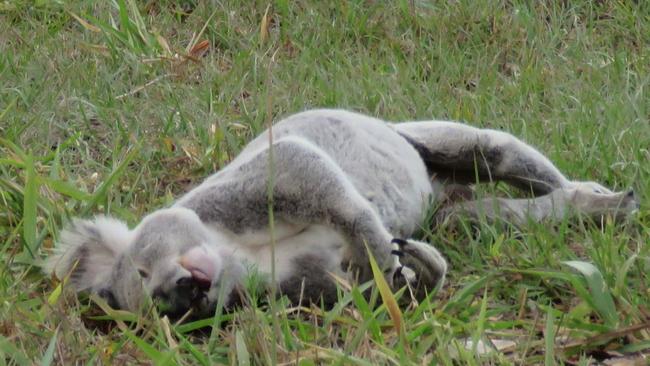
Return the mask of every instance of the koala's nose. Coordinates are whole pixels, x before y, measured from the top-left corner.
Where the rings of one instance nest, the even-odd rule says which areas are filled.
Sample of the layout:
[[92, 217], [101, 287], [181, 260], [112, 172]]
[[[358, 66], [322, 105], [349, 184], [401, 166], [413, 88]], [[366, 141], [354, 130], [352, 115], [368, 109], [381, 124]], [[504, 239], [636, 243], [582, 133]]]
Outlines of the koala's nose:
[[630, 189], [627, 193], [627, 197], [629, 198], [633, 198], [635, 197], [635, 193], [633, 189]]
[[177, 279], [174, 286], [162, 286], [154, 290], [151, 297], [157, 302], [158, 308], [161, 313], [175, 319], [180, 317], [192, 308], [202, 303], [202, 299], [205, 297], [205, 293], [195, 279], [190, 276], [187, 276]]
[[215, 265], [206, 251], [201, 247], [195, 247], [186, 252], [180, 259], [180, 265], [186, 270], [190, 272], [192, 278], [201, 288], [210, 287], [211, 283], [215, 276], [216, 270]]
[[192, 277], [183, 277], [179, 279], [178, 279], [176, 283], [177, 286], [180, 287], [191, 287], [195, 285], [195, 283]]
[[178, 279], [176, 283], [178, 287], [182, 287], [187, 288], [195, 287], [200, 289], [205, 290], [209, 289], [211, 285], [211, 281], [207, 279], [203, 276], [195, 276], [194, 273], [196, 272], [191, 272], [192, 276], [182, 278]]

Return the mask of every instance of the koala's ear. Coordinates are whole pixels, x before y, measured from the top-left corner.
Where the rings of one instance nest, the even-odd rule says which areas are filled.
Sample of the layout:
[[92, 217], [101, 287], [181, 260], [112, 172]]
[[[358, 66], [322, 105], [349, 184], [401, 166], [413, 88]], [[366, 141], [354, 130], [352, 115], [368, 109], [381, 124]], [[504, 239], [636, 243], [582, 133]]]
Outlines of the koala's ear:
[[124, 222], [111, 218], [100, 216], [91, 221], [76, 219], [62, 231], [54, 252], [46, 261], [44, 265], [44, 271], [49, 274], [55, 274], [57, 278], [62, 279], [69, 275], [71, 285], [78, 291], [90, 290], [96, 291], [107, 286], [111, 270], [119, 255], [126, 250], [132, 241], [133, 235]]

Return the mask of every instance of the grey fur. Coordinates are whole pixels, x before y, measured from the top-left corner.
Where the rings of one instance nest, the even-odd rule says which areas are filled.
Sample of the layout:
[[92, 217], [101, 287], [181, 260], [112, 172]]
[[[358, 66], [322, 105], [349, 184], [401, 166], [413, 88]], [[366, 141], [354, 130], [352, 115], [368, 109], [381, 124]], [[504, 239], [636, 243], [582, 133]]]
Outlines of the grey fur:
[[[309, 302], [323, 303], [326, 307], [330, 307], [334, 305], [338, 299], [338, 289], [334, 279], [331, 274], [338, 264], [339, 263], [331, 263], [332, 258], [312, 254], [308, 254], [295, 258], [291, 264], [292, 268], [291, 271], [292, 275], [279, 284], [280, 293], [287, 296], [292, 303], [303, 305], [309, 305]], [[333, 273], [338, 275], [342, 278], [345, 278], [344, 273]]]
[[268, 214], [270, 183], [275, 220], [274, 233], [277, 284], [292, 301], [336, 302], [336, 285], [330, 273], [350, 280], [371, 278], [366, 245], [385, 272], [386, 278], [395, 289], [409, 283], [419, 297], [443, 283], [447, 267], [445, 260], [433, 246], [410, 239], [393, 241], [393, 237], [408, 238], [414, 233], [430, 201], [441, 200], [446, 186], [501, 180], [543, 196], [519, 200], [472, 200], [457, 202], [453, 196], [471, 197], [471, 190], [457, 185], [447, 196], [447, 206], [441, 210], [438, 219], [444, 221], [463, 213], [469, 215], [506, 216], [517, 225], [529, 220], [554, 220], [573, 212], [626, 215], [639, 204], [633, 196], [612, 192], [596, 183], [568, 181], [542, 154], [509, 134], [448, 122], [411, 122], [394, 125], [374, 118], [339, 110], [315, 110], [292, 115], [273, 126], [274, 142], [270, 148], [268, 131], [251, 141], [231, 163], [182, 197], [171, 207], [152, 212], [133, 230], [112, 219], [78, 220], [62, 232], [57, 251], [48, 260], [46, 269], [61, 278], [71, 274], [71, 283], [77, 290], [100, 293], [118, 307], [137, 311], [149, 296], [166, 303], [165, 311], [178, 316], [191, 308], [197, 315], [205, 315], [214, 310], [222, 294], [222, 304], [237, 303], [245, 277], [252, 271], [262, 276], [264, 283], [270, 284], [271, 233]]

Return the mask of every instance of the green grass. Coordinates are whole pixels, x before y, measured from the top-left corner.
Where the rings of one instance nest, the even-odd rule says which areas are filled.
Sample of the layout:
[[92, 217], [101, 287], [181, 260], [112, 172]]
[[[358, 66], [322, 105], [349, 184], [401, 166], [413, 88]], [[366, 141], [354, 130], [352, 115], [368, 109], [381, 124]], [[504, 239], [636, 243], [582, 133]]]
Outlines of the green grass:
[[[638, 217], [622, 226], [607, 222], [602, 228], [573, 222], [554, 227], [535, 225], [520, 233], [487, 226], [477, 235], [423, 229], [423, 237], [436, 245], [451, 263], [447, 284], [434, 298], [402, 310], [402, 337], [377, 292], [368, 302], [357, 288], [343, 291], [340, 305], [331, 310], [289, 308], [280, 301], [276, 313], [261, 305], [198, 322], [178, 325], [156, 315], [138, 316], [103, 309], [91, 301], [59, 289], [57, 281], [43, 276], [36, 266], [45, 257], [63, 223], [72, 216], [110, 213], [134, 224], [146, 213], [165, 205], [229, 161], [271, 119], [313, 107], [344, 107], [391, 120], [452, 119], [509, 131], [541, 149], [571, 178], [595, 180], [617, 189], [632, 187], [643, 197], [650, 197], [650, 10], [648, 2], [614, 1], [582, 2], [474, 1], [426, 2], [409, 0], [332, 2], [278, 0], [269, 5], [260, 1], [158, 1], [54, 2], [8, 0], [0, 3], [0, 364], [132, 364], [266, 364], [270, 363], [329, 364], [551, 364], [558, 362], [585, 365], [610, 350], [632, 355], [650, 350], [650, 246], [650, 211], [644, 198]], [[501, 352], [479, 354], [479, 340], [513, 340], [513, 344]], [[210, 45], [203, 55], [199, 47], [205, 39]]]

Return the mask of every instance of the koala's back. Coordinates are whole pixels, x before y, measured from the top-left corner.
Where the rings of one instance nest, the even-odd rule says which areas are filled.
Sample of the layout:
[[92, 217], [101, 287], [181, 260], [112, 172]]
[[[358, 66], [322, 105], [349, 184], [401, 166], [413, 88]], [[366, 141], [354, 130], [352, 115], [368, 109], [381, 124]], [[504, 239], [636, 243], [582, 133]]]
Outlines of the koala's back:
[[[366, 116], [342, 110], [313, 110], [293, 115], [273, 125], [273, 140], [277, 141], [289, 136], [299, 137], [311, 143], [326, 153], [343, 171], [361, 195], [365, 197], [376, 209], [385, 225], [396, 235], [410, 235], [415, 229], [415, 225], [420, 220], [428, 198], [432, 193], [432, 187], [425, 165], [416, 150], [386, 122]], [[269, 138], [267, 130], [250, 143], [230, 165], [236, 166], [241, 161], [245, 161], [268, 145]]]

